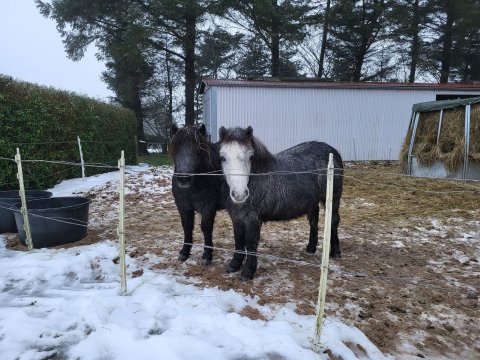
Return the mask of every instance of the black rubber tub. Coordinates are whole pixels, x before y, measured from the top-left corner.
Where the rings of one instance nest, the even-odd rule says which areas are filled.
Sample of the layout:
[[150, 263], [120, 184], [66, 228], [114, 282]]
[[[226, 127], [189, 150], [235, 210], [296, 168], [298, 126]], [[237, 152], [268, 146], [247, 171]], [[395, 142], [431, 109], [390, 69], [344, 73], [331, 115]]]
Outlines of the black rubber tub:
[[[86, 236], [87, 231], [88, 218], [90, 199], [82, 197], [51, 197], [53, 198], [32, 200], [27, 201], [27, 206], [33, 245], [34, 248], [40, 248], [61, 245], [71, 243], [79, 240]], [[22, 214], [15, 211], [15, 218], [19, 237], [22, 244], [26, 245], [26, 235], [23, 227], [24, 221]], [[17, 208], [20, 208], [21, 204], [17, 203]]]
[[[17, 233], [17, 228], [16, 223], [14, 215], [14, 211], [19, 211], [15, 205], [21, 201], [18, 189], [9, 191], [0, 191], [0, 233]], [[35, 190], [26, 190], [25, 193], [27, 201], [33, 199], [43, 199], [51, 197], [52, 193], [47, 191]]]

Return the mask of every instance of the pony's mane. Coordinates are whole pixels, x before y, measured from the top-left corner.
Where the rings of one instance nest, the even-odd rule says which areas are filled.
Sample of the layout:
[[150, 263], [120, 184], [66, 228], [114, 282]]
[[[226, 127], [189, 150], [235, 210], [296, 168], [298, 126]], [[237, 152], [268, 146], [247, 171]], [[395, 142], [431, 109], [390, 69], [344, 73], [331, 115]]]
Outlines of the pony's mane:
[[172, 159], [179, 148], [187, 144], [193, 148], [197, 148], [202, 151], [205, 151], [208, 156], [210, 155], [210, 148], [209, 143], [205, 137], [201, 134], [199, 129], [194, 126], [186, 125], [175, 133], [170, 144], [169, 150], [169, 154]]
[[269, 169], [271, 165], [275, 162], [275, 157], [266, 147], [261, 140], [254, 136], [248, 135], [245, 129], [237, 127], [226, 130], [221, 140], [222, 143], [226, 143], [237, 142], [241, 144], [246, 146], [251, 145], [253, 149], [254, 153], [251, 159], [251, 167], [253, 173]]

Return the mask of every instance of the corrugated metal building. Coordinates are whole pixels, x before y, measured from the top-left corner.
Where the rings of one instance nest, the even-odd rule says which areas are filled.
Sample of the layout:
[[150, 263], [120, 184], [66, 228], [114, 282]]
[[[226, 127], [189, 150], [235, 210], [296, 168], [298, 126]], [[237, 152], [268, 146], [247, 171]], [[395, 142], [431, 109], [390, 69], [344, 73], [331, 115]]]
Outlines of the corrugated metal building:
[[315, 140], [326, 142], [338, 149], [344, 160], [398, 160], [401, 146], [409, 126], [413, 103], [463, 97], [480, 96], [480, 85], [460, 84], [353, 83], [309, 81], [270, 81], [260, 80], [254, 81], [206, 79], [202, 82], [204, 122], [213, 141], [217, 141], [220, 126], [230, 127], [251, 125], [256, 136], [260, 138], [273, 153], [280, 151], [304, 141]]

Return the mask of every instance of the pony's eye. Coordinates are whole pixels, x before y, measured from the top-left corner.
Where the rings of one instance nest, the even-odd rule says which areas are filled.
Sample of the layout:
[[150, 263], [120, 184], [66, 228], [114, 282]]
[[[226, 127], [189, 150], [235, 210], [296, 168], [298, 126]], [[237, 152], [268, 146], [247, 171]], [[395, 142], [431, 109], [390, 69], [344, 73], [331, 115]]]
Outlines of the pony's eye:
[[224, 156], [220, 156], [220, 161], [225, 162], [226, 160]]

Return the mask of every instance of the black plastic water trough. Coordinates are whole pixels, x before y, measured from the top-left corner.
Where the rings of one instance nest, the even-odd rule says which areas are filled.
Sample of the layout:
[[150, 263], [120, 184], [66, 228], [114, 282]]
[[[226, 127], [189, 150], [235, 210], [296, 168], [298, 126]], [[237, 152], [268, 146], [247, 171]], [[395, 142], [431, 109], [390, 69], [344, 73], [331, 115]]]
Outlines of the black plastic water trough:
[[[87, 198], [79, 197], [54, 197], [52, 198], [27, 201], [27, 206], [32, 237], [33, 247], [40, 248], [61, 245], [71, 243], [79, 240], [86, 236], [87, 232], [89, 205], [91, 201]], [[21, 243], [25, 245], [26, 241], [26, 235], [23, 228], [24, 220], [21, 213], [15, 211], [15, 218]], [[20, 208], [21, 204], [17, 203], [17, 208]]]
[[[17, 233], [17, 228], [14, 215], [14, 211], [18, 210], [15, 204], [21, 201], [18, 189], [9, 191], [0, 191], [0, 233]], [[37, 199], [42, 199], [51, 197], [52, 193], [47, 191], [35, 190], [25, 190], [26, 200]]]

